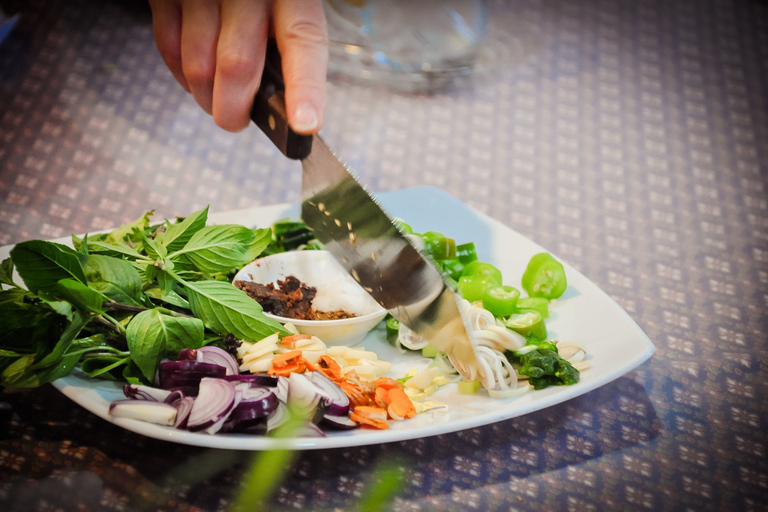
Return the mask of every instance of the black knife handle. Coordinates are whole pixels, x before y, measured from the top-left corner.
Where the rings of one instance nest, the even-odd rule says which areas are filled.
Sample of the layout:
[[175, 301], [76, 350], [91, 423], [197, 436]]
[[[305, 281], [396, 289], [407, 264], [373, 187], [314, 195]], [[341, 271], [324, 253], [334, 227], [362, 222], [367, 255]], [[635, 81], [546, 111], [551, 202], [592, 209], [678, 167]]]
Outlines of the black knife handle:
[[281, 59], [274, 39], [269, 39], [268, 42], [264, 68], [259, 88], [255, 96], [250, 117], [254, 122], [286, 157], [299, 160], [307, 157], [311, 150], [312, 136], [298, 134], [292, 130], [288, 123], [287, 119], [284, 95], [285, 86], [282, 76]]

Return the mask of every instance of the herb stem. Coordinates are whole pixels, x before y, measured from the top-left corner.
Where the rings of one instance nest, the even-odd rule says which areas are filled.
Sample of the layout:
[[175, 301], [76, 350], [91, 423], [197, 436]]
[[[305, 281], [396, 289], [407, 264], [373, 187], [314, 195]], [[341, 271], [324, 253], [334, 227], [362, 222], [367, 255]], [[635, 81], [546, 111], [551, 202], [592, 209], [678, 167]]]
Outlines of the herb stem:
[[126, 331], [125, 327], [116, 320], [106, 313], [104, 313], [100, 316], [102, 317], [110, 322], [117, 330], [120, 334], [125, 335]]
[[108, 301], [103, 304], [103, 308], [104, 307], [108, 309], [132, 312], [141, 312], [149, 309], [144, 307], [138, 306], [134, 306], [120, 303], [113, 301]]

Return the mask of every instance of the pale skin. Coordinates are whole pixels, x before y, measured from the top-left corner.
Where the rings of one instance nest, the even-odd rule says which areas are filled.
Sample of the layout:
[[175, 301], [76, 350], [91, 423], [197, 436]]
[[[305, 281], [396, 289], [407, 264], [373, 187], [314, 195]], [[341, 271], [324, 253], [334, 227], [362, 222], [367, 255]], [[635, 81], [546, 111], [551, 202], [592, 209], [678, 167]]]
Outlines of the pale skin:
[[162, 58], [178, 82], [214, 120], [223, 129], [236, 132], [248, 126], [250, 109], [261, 79], [267, 40], [270, 35], [275, 37], [282, 58], [283, 74], [286, 86], [285, 97], [288, 122], [296, 132], [306, 134], [317, 133], [322, 126], [326, 99], [325, 81], [328, 56], [328, 43], [322, 0], [149, 0], [152, 11], [155, 39]]

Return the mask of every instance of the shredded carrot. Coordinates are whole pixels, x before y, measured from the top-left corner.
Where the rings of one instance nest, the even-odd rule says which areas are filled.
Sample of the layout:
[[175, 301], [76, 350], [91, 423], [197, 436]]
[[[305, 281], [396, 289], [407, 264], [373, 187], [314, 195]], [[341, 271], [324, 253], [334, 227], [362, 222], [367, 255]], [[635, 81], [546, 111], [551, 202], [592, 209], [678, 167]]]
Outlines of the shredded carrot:
[[364, 406], [355, 406], [354, 412], [350, 413], [350, 418], [364, 426], [369, 426], [378, 429], [388, 429], [389, 425], [386, 420], [387, 412], [383, 408]]
[[311, 335], [305, 334], [296, 334], [290, 335], [285, 337], [281, 339], [280, 344], [288, 348], [294, 348], [294, 343], [297, 341], [311, 338]]

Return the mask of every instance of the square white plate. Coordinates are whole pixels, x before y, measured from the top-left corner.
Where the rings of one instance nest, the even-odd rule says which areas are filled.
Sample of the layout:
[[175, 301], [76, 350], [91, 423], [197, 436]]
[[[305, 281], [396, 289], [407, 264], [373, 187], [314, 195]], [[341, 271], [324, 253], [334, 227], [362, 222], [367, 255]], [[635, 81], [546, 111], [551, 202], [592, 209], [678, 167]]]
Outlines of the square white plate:
[[[358, 429], [317, 438], [306, 437], [280, 440], [262, 436], [193, 433], [124, 418], [108, 418], [109, 402], [123, 397], [121, 384], [90, 379], [76, 371], [52, 384], [63, 394], [93, 413], [126, 429], [151, 437], [184, 444], [227, 449], [262, 450], [283, 447], [295, 449], [323, 449], [385, 443], [442, 434], [494, 423], [546, 408], [586, 393], [628, 373], [653, 355], [654, 346], [637, 324], [611, 298], [579, 272], [563, 261], [569, 285], [564, 295], [552, 304], [547, 326], [551, 338], [580, 341], [586, 345], [591, 368], [582, 372], [579, 384], [529, 392], [513, 399], [492, 399], [483, 392], [473, 395], [460, 395], [454, 383], [443, 386], [430, 399], [448, 404], [448, 410], [421, 413], [411, 420], [390, 422], [390, 430]], [[437, 188], [415, 188], [381, 194], [379, 199], [386, 211], [412, 225], [415, 231], [440, 231], [456, 239], [458, 243], [475, 242], [480, 260], [491, 262], [502, 270], [505, 284], [520, 288], [520, 279], [529, 259], [544, 249], [513, 230], [468, 206]], [[400, 377], [411, 368], [424, 366], [430, 361], [415, 353], [401, 353], [386, 341], [384, 328], [380, 324], [359, 346], [377, 352], [380, 358], [392, 363], [391, 376]], [[237, 223], [249, 226], [268, 227], [275, 221], [286, 216], [298, 218], [299, 210], [296, 205], [283, 204], [210, 215], [211, 223]], [[0, 248], [0, 259], [6, 258], [11, 246]], [[68, 244], [68, 239], [56, 240]]]

